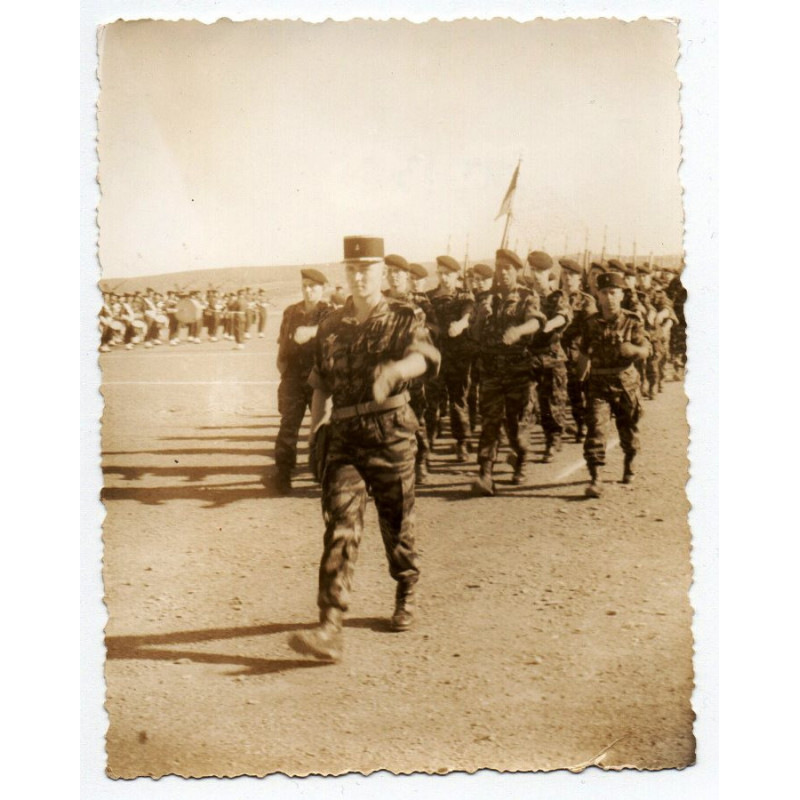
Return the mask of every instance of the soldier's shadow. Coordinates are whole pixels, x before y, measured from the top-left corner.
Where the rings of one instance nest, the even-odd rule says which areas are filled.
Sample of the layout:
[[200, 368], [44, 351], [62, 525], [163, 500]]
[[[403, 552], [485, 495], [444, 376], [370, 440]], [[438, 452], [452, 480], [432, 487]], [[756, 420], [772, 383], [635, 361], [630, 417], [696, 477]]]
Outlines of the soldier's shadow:
[[[285, 671], [331, 665], [327, 662], [292, 658], [270, 659], [229, 653], [200, 651], [179, 647], [183, 645], [259, 636], [266, 636], [313, 628], [316, 623], [272, 623], [262, 625], [228, 628], [216, 628], [147, 635], [111, 636], [106, 637], [107, 660], [176, 661], [191, 663], [223, 665], [227, 664], [239, 668], [223, 673], [227, 675], [240, 675], [255, 676], [280, 673]], [[363, 628], [379, 631], [389, 630], [388, 622], [375, 618], [357, 618], [346, 621], [345, 626]]]

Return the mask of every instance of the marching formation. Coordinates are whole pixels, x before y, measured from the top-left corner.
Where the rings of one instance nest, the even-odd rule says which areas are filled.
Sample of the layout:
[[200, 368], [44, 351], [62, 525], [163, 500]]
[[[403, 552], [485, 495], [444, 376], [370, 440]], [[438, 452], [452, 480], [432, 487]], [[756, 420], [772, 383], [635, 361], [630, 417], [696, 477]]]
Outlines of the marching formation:
[[494, 473], [502, 444], [508, 443], [513, 485], [524, 485], [529, 476], [531, 428], [538, 422], [545, 436], [544, 463], [570, 439], [581, 444], [591, 480], [585, 495], [600, 498], [610, 424], [613, 418], [625, 458], [622, 483], [633, 482], [643, 398], [655, 398], [668, 374], [680, 380], [685, 364], [685, 295], [679, 275], [619, 261], [593, 262], [587, 272], [576, 262], [533, 250], [524, 262], [512, 249], [498, 249], [494, 264], [476, 264], [467, 272], [448, 254], [436, 258], [437, 286], [426, 291], [427, 269], [396, 254], [384, 255], [382, 238], [345, 237], [344, 262], [350, 295], [341, 304], [326, 301], [327, 278], [317, 270], [302, 270], [303, 300], [284, 311], [279, 340], [279, 408], [282, 420], [275, 451], [275, 472], [264, 479], [276, 494], [290, 494], [300, 426], [307, 409], [311, 412], [310, 467], [321, 488], [325, 530], [318, 586], [319, 626], [289, 638], [295, 651], [336, 662], [342, 654], [342, 632], [368, 497], [374, 501], [391, 575], [397, 583], [392, 629], [403, 632], [413, 624], [415, 587], [419, 576], [412, 521], [416, 486], [428, 480], [428, 459], [441, 433], [442, 416], [449, 416], [455, 464], [469, 461], [468, 435], [479, 433], [477, 456], [479, 473], [470, 490], [476, 497], [491, 496], [498, 490]]
[[208, 341], [231, 340], [236, 349], [243, 349], [245, 340], [251, 338], [254, 333], [263, 338], [265, 334], [268, 309], [270, 302], [263, 289], [242, 288], [235, 292], [222, 293], [217, 290], [181, 292], [169, 291], [163, 294], [149, 288], [145, 292], [117, 293], [109, 292], [103, 293], [103, 305], [99, 314], [100, 340], [100, 352], [109, 352], [115, 345], [131, 351], [139, 343], [147, 349], [167, 343], [174, 346], [184, 342], [200, 344], [204, 331]]

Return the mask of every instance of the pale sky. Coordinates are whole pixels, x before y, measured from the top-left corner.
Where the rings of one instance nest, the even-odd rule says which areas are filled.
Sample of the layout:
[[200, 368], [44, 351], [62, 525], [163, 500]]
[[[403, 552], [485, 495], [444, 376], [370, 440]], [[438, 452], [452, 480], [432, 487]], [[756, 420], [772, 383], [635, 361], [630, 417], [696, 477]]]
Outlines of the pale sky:
[[523, 256], [530, 246], [559, 254], [583, 249], [586, 234], [589, 248], [599, 253], [606, 230], [607, 253], [630, 253], [635, 240], [638, 254], [682, 252], [679, 85], [674, 68], [678, 54], [677, 26], [665, 21], [562, 20], [500, 21], [408, 22], [217, 22], [116, 22], [101, 33], [99, 128], [100, 182], [100, 256], [104, 277], [123, 277], [208, 267], [316, 263], [340, 260], [343, 235], [383, 235], [387, 251], [425, 262], [447, 251], [462, 259], [468, 239], [470, 259], [491, 256], [501, 240], [505, 218], [495, 219], [519, 156], [522, 160], [509, 241]]

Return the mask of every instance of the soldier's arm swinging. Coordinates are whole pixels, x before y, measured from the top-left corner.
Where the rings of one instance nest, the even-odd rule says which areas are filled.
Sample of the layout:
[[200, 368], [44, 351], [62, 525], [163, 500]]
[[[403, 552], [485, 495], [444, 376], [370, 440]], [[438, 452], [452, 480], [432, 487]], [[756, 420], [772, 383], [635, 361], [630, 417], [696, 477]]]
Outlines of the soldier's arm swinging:
[[511, 326], [507, 328], [503, 335], [503, 342], [506, 344], [515, 344], [522, 336], [535, 334], [541, 327], [541, 323], [539, 319], [534, 317], [517, 326]]
[[386, 399], [397, 384], [423, 375], [427, 369], [427, 363], [423, 354], [419, 352], [411, 352], [402, 359], [395, 361], [388, 361], [381, 364], [376, 368], [373, 386], [373, 398], [380, 403]]
[[560, 314], [556, 314], [555, 316], [548, 320], [544, 326], [543, 331], [546, 334], [551, 332], [566, 325], [568, 321], [564, 315]]

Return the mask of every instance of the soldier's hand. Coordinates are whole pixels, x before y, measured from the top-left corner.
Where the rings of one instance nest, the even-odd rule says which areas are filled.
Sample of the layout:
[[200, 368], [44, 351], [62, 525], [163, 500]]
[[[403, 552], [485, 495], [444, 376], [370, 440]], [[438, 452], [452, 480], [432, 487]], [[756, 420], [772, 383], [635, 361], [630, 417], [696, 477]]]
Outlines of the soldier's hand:
[[295, 330], [294, 339], [297, 344], [302, 345], [309, 341], [313, 336], [313, 328], [306, 326], [300, 326]]
[[450, 337], [455, 337], [461, 334], [465, 330], [467, 323], [461, 320], [456, 320], [458, 321], [451, 322], [448, 329], [448, 333]]
[[511, 325], [503, 334], [503, 343], [507, 345], [512, 345], [519, 341], [520, 335], [516, 327]]
[[640, 356], [640, 348], [632, 343], [630, 342], [623, 342], [619, 348], [620, 355], [624, 358], [636, 358]]
[[378, 365], [375, 369], [373, 387], [373, 397], [378, 403], [382, 403], [389, 396], [401, 377], [395, 362], [391, 361]]

